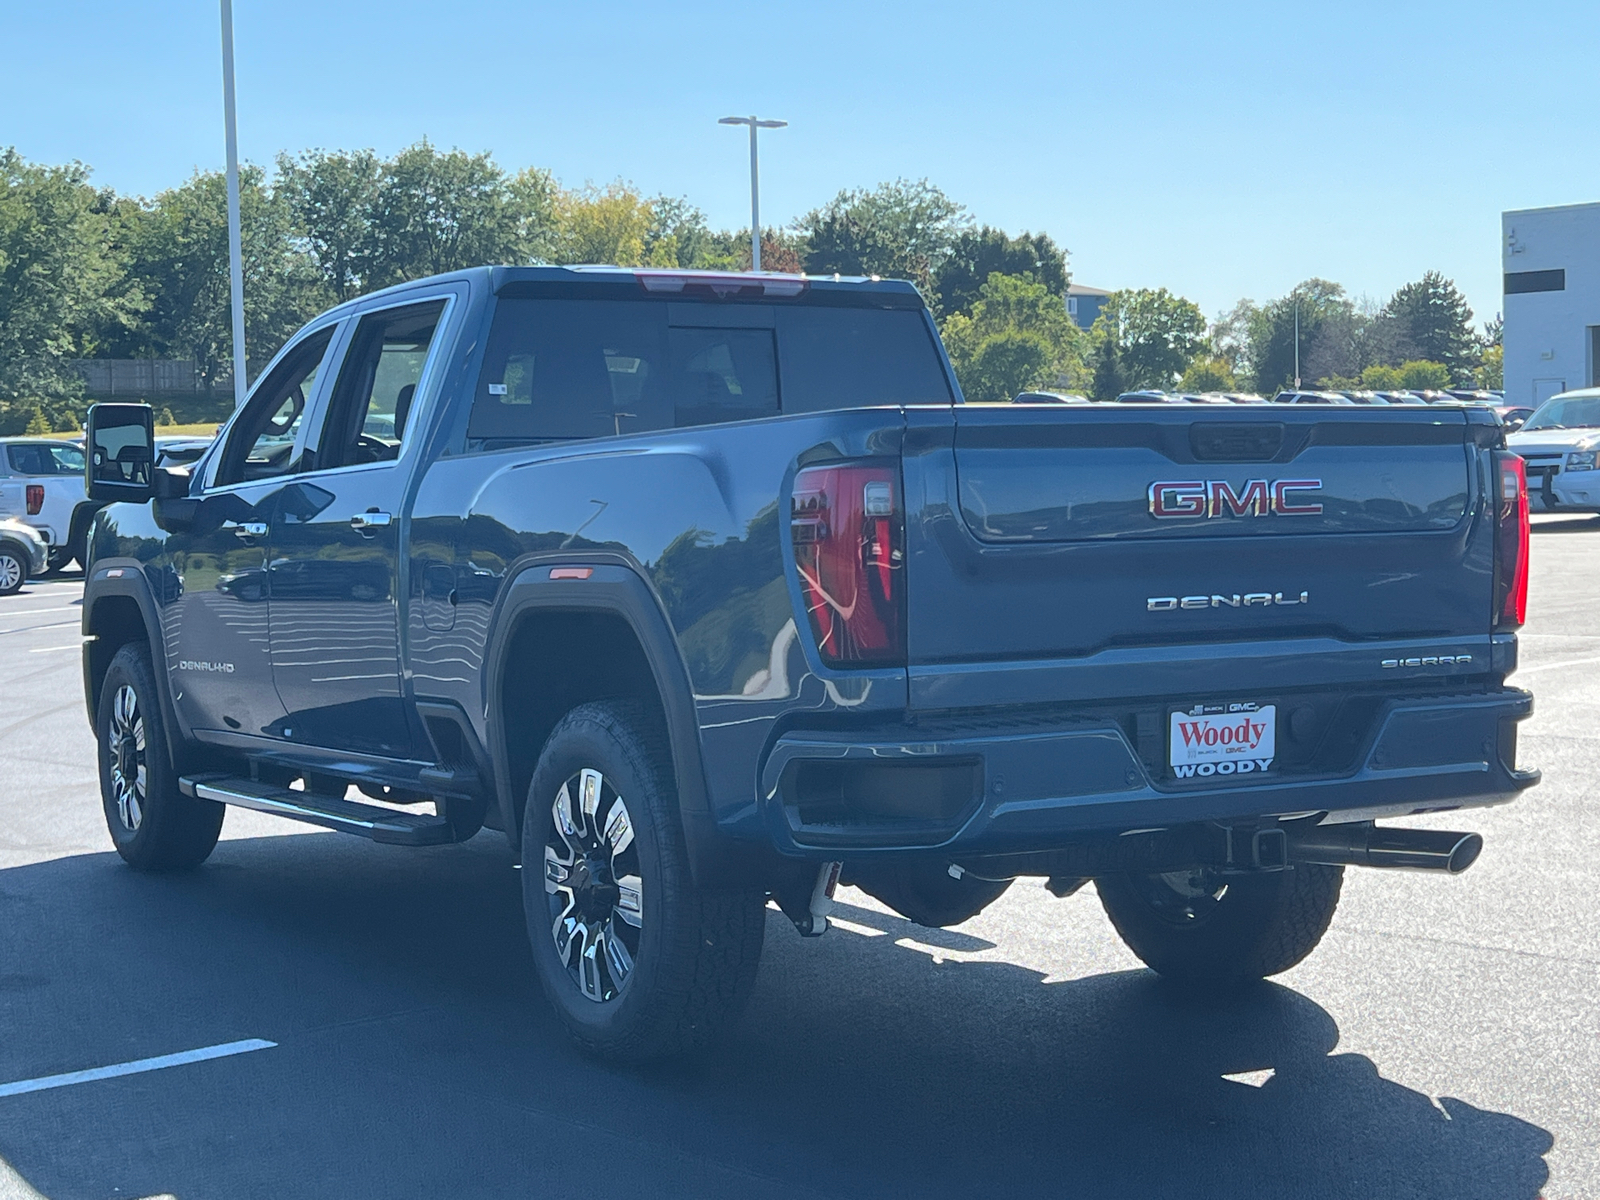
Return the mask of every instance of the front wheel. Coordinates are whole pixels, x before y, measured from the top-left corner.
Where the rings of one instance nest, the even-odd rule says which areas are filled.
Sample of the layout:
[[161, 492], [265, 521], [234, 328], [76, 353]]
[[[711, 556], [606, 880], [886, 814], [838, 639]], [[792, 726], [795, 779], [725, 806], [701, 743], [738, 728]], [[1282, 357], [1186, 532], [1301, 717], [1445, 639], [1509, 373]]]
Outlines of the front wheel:
[[522, 824], [522, 889], [527, 926], [540, 983], [567, 1031], [585, 1050], [616, 1061], [639, 1062], [679, 1055], [703, 1046], [738, 1015], [753, 986], [765, 929], [764, 897], [758, 893], [708, 893], [697, 890], [690, 875], [666, 738], [643, 708], [627, 702], [597, 702], [575, 707], [550, 734], [532, 777]]
[[1256, 874], [1223, 876], [1207, 868], [1152, 875], [1122, 874], [1095, 879], [1103, 907], [1122, 940], [1147, 966], [1176, 983], [1203, 989], [1229, 989], [1288, 970], [1311, 953], [1330, 925], [1342, 887], [1343, 867], [1299, 863], [1289, 870]]
[[14, 594], [22, 588], [27, 578], [28, 566], [21, 552], [7, 545], [0, 545], [0, 597]]
[[130, 866], [147, 871], [184, 869], [202, 863], [216, 846], [225, 813], [224, 805], [183, 795], [167, 752], [165, 722], [148, 648], [141, 642], [124, 645], [113, 658], [101, 689], [96, 718], [102, 800], [108, 828], [117, 851]]

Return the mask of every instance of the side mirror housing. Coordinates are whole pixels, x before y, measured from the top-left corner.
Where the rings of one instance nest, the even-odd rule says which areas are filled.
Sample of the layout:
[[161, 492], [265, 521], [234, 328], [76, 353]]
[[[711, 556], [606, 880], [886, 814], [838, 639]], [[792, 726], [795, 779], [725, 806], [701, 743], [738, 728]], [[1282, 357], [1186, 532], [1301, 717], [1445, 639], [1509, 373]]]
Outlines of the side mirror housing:
[[150, 405], [102, 403], [90, 407], [86, 427], [85, 450], [86, 491], [90, 499], [106, 503], [120, 502], [141, 503], [149, 501], [153, 496], [154, 456], [153, 414]]

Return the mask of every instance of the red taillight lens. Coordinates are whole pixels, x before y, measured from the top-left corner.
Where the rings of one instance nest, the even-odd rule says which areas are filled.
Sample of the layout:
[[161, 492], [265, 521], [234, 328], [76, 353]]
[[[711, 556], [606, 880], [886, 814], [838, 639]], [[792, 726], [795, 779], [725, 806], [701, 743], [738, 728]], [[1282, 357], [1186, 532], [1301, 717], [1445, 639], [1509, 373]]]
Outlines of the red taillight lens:
[[1495, 576], [1495, 624], [1497, 628], [1513, 629], [1523, 624], [1526, 616], [1529, 567], [1530, 518], [1525, 463], [1519, 455], [1503, 451], [1496, 454], [1498, 485]]
[[852, 464], [808, 468], [797, 473], [791, 501], [791, 530], [793, 550], [809, 622], [824, 662], [843, 666], [905, 662], [903, 518], [899, 501], [897, 471], [893, 466]]
[[42, 509], [45, 497], [45, 487], [40, 484], [30, 484], [25, 486], [27, 515], [38, 515]]

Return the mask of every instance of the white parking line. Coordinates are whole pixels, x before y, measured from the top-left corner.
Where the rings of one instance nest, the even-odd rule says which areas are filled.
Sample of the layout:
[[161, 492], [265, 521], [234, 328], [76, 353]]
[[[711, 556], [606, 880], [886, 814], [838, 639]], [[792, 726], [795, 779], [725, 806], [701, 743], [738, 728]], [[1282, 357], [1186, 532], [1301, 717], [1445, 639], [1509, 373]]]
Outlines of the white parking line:
[[[66, 614], [74, 612], [74, 606], [69, 605], [43, 608], [28, 610], [20, 610], [12, 611], [0, 608], [0, 615], [8, 619], [12, 617], [56, 613]], [[81, 607], [76, 611], [81, 612]]]
[[70, 645], [38, 648], [32, 648], [27, 651], [30, 653], [46, 653], [80, 649], [83, 643], [81, 641]]
[[0, 1098], [63, 1087], [105, 1079], [152, 1071], [276, 1047], [277, 1043], [260, 1039], [247, 1039], [239, 1041], [103, 1067], [21, 1081], [0, 1085]]
[[1562, 669], [1570, 667], [1600, 663], [1600, 657], [1588, 657], [1551, 662], [1541, 663], [1528, 666], [1519, 666], [1515, 675], [1518, 676], [1547, 670]]

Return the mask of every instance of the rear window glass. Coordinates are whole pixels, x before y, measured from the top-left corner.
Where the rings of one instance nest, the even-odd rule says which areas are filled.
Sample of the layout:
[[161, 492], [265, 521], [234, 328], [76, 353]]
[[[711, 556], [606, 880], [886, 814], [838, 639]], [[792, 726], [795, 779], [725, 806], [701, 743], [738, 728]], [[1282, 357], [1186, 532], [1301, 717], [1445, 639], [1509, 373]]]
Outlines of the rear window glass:
[[7, 459], [11, 472], [22, 475], [82, 475], [84, 471], [84, 457], [81, 450], [69, 444], [52, 445], [32, 444], [7, 446]]
[[796, 308], [777, 311], [777, 327], [783, 375], [783, 411], [792, 413], [885, 405], [951, 403], [953, 399], [934, 343], [922, 311], [843, 308]]
[[741, 327], [738, 308], [708, 309], [704, 327], [696, 325], [693, 306], [666, 304], [649, 301], [502, 299], [497, 306], [467, 432], [479, 446], [510, 441], [564, 440], [712, 424], [773, 415], [875, 405], [952, 401], [938, 354], [920, 311], [805, 309], [779, 310], [775, 320], [751, 312], [750, 327]]

